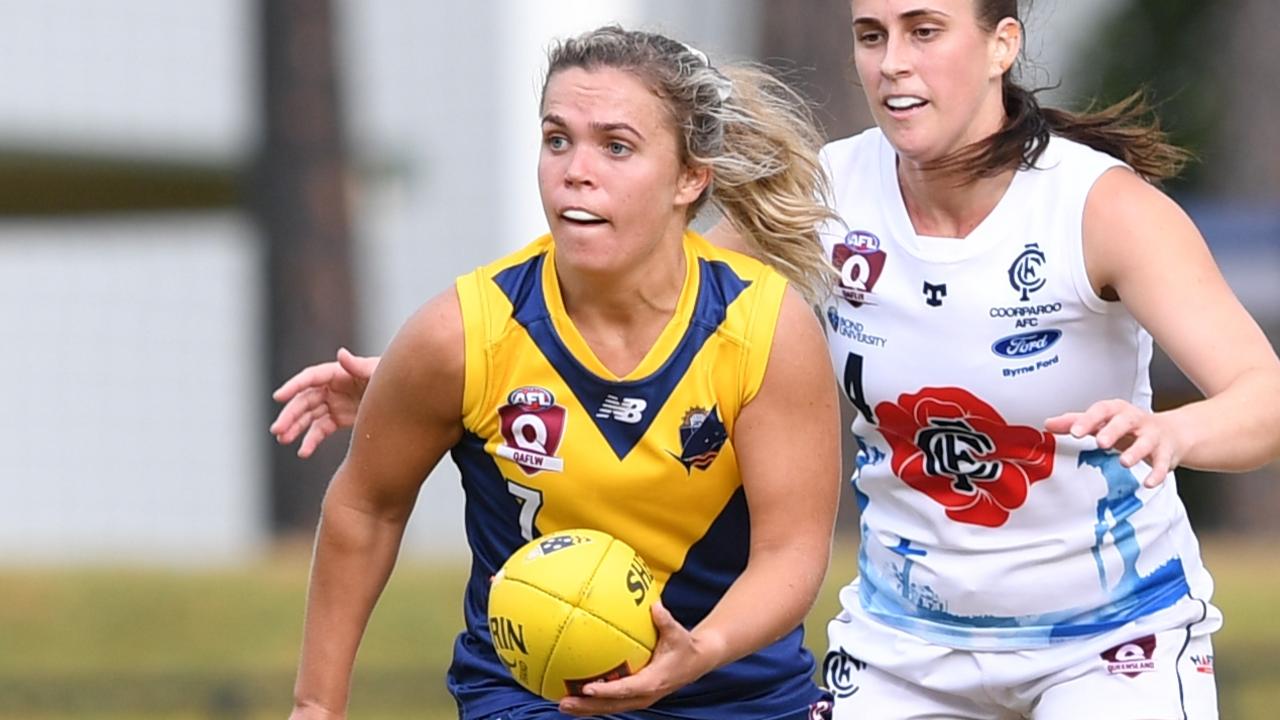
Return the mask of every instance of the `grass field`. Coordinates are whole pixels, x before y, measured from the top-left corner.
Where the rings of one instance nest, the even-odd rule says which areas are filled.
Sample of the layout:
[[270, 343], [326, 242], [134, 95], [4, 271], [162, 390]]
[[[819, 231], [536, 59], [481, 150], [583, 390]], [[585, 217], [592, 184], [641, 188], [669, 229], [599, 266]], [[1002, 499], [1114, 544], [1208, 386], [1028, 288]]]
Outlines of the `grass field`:
[[[305, 550], [291, 549], [249, 568], [212, 572], [182, 572], [128, 569], [58, 570], [0, 570], [0, 720], [240, 720], [287, 717], [300, 632], [307, 571]], [[442, 681], [454, 636], [461, 624], [460, 595], [466, 569], [405, 563], [397, 570], [371, 622], [355, 677], [351, 717], [366, 720], [405, 718], [433, 720], [456, 717]], [[1218, 582], [1217, 600], [1227, 617], [1227, 626], [1214, 638], [1222, 717], [1232, 720], [1275, 718], [1280, 703], [1280, 578], [1274, 553], [1261, 545], [1218, 540], [1205, 543], [1205, 557]], [[852, 574], [853, 554], [845, 543], [809, 624], [810, 647], [820, 652], [825, 642], [824, 623], [836, 611], [835, 589]]]

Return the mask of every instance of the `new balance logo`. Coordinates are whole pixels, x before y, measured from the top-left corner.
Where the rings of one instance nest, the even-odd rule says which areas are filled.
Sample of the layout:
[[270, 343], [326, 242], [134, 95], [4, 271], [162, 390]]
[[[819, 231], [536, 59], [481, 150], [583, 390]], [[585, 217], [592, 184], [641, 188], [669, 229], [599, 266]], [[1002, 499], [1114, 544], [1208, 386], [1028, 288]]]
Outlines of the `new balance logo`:
[[647, 401], [639, 398], [620, 398], [614, 395], [608, 395], [595, 415], [599, 419], [610, 419], [629, 424], [636, 424], [640, 422], [644, 411], [647, 407]]

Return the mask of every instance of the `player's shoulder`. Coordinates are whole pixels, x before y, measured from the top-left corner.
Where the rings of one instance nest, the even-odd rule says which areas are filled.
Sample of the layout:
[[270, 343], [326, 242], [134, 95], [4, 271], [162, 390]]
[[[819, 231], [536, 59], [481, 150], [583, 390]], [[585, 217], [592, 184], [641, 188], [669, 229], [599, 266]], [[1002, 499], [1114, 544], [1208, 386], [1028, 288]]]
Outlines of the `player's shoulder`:
[[553, 247], [552, 235], [545, 234], [521, 248], [477, 268], [457, 278], [455, 285], [464, 315], [480, 321], [493, 332], [502, 326], [505, 317], [522, 305], [542, 297], [539, 288], [543, 281], [543, 264]]
[[844, 198], [864, 196], [866, 188], [876, 188], [881, 166], [885, 159], [884, 154], [894, 152], [879, 128], [873, 127], [857, 134], [830, 142], [821, 149], [820, 158], [823, 169], [829, 179], [832, 192], [832, 200], [839, 208]]
[[877, 127], [871, 127], [853, 135], [828, 142], [821, 150], [821, 154], [825, 157], [833, 159], [846, 159], [856, 157], [880, 146], [885, 140], [882, 131]]
[[1060, 175], [1071, 177], [1083, 176], [1092, 180], [1113, 167], [1127, 167], [1122, 160], [1086, 144], [1052, 133], [1042, 153], [1035, 163], [1035, 171], [1059, 171]]
[[518, 249], [489, 262], [475, 270], [474, 273], [483, 277], [492, 278], [514, 268], [525, 267], [532, 267], [537, 259], [547, 254], [553, 246], [553, 240], [551, 234], [544, 234]]
[[872, 127], [854, 135], [834, 140], [823, 146], [820, 153], [824, 166], [829, 172], [857, 164], [861, 161], [876, 155], [887, 141], [879, 127]]
[[[456, 288], [448, 288], [423, 304], [405, 322], [390, 343], [378, 365], [378, 373], [391, 378], [402, 398], [429, 401], [434, 397], [447, 396], [450, 388], [462, 388], [465, 364], [464, 320]], [[458, 408], [449, 407], [450, 416]]]
[[[743, 252], [713, 244], [700, 234], [691, 230], [686, 233], [686, 241], [693, 249], [695, 258], [704, 265], [707, 272], [702, 273], [701, 282], [716, 284], [718, 290], [735, 292], [747, 289], [753, 285], [768, 286], [779, 283], [786, 284], [783, 276], [772, 266]], [[743, 286], [736, 291], [732, 287], [740, 283]]]

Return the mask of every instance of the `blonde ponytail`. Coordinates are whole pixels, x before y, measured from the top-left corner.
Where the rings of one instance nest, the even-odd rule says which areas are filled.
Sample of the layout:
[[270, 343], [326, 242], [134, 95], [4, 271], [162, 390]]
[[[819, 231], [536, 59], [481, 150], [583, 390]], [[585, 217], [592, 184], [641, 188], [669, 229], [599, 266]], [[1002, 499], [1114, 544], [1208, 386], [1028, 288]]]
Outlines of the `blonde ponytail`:
[[759, 257], [776, 268], [813, 304], [819, 303], [832, 287], [834, 273], [818, 238], [817, 229], [823, 222], [836, 216], [830, 208], [828, 182], [817, 156], [822, 143], [807, 104], [792, 89], [765, 70], [752, 66], [738, 66], [724, 71], [732, 84], [732, 92], [719, 111], [724, 130], [720, 153], [704, 157], [692, 152], [693, 160], [714, 168], [710, 199]]
[[835, 216], [828, 206], [828, 183], [817, 156], [823, 141], [806, 102], [795, 91], [758, 65], [737, 65], [722, 70], [712, 66], [704, 53], [665, 36], [608, 26], [562, 42], [551, 49], [547, 79], [562, 69], [607, 67], [627, 70], [644, 80], [667, 105], [676, 126], [682, 162], [690, 166], [703, 165], [712, 169], [712, 184], [690, 208], [690, 219], [709, 200], [741, 235], [755, 255], [778, 270], [814, 305], [828, 294], [835, 278], [818, 238], [818, 226]]

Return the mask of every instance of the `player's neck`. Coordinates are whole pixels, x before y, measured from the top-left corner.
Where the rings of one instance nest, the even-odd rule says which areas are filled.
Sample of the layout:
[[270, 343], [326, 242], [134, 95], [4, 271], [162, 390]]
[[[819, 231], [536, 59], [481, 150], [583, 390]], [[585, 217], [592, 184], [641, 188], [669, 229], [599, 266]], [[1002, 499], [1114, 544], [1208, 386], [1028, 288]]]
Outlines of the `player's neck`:
[[924, 170], [901, 162], [898, 167], [898, 183], [909, 218], [917, 234], [926, 236], [963, 238], [968, 236], [995, 208], [1008, 190], [1015, 173], [1012, 169], [990, 178], [982, 178], [963, 184], [953, 175]]
[[686, 276], [686, 261], [682, 243], [660, 256], [652, 258], [641, 267], [619, 274], [584, 274], [571, 271], [560, 273], [559, 286], [566, 314], [598, 359], [612, 372], [619, 376], [626, 376], [642, 361], [674, 316], [683, 290]]

